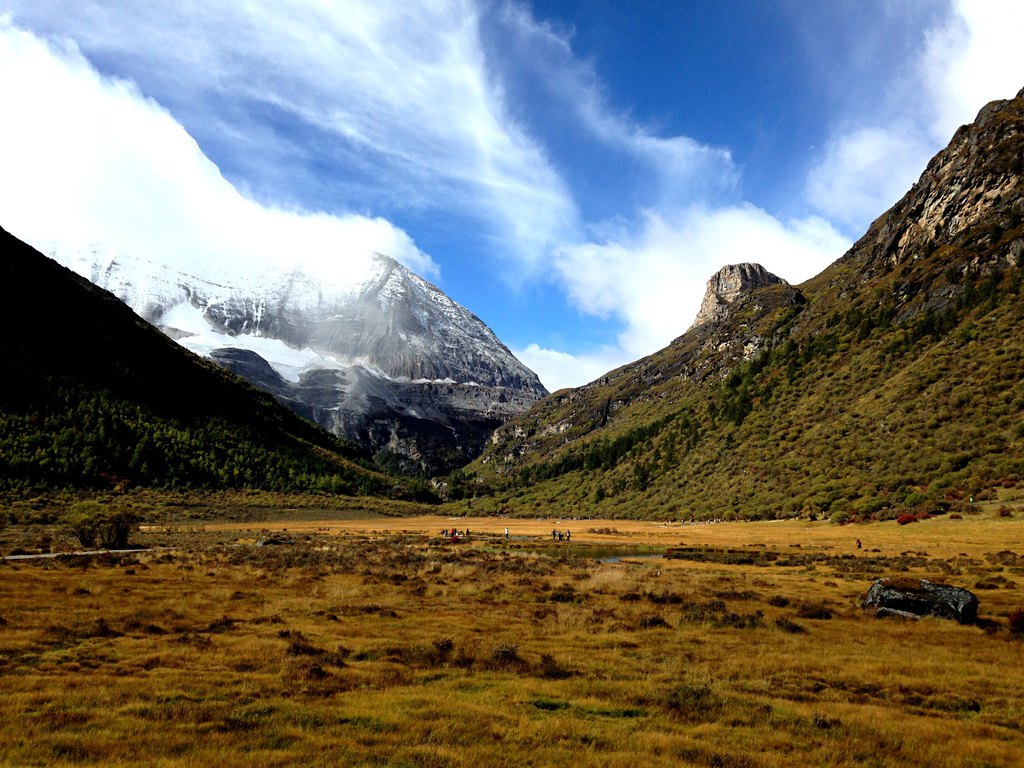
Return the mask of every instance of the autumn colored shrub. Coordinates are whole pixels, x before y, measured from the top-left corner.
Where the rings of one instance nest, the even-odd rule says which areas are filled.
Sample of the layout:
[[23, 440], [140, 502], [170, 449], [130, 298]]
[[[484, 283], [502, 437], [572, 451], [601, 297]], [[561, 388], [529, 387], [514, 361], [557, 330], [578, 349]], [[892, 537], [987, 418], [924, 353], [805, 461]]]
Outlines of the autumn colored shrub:
[[896, 519], [897, 524], [902, 526], [907, 524], [917, 522], [919, 518], [913, 514], [908, 513], [904, 513], [899, 515]]

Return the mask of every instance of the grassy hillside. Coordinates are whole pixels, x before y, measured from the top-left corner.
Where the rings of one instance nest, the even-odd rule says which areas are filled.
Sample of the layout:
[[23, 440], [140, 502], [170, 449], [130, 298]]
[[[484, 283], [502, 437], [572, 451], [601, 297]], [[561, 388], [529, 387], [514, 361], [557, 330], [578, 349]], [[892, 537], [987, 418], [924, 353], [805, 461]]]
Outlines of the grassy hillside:
[[1021, 336], [1024, 239], [1024, 97], [987, 106], [975, 124], [961, 129], [903, 200], [882, 216], [845, 256], [819, 276], [798, 287], [770, 286], [743, 295], [725, 320], [689, 331], [666, 349], [577, 390], [558, 393], [498, 432], [484, 456], [451, 482], [448, 493], [476, 509], [531, 514], [765, 518], [810, 514], [869, 519], [950, 510], [1019, 480], [1024, 471], [1024, 341]]
[[22, 492], [32, 489], [154, 487], [176, 489], [257, 488], [271, 490], [407, 496], [418, 492], [403, 480], [402, 485], [372, 469], [360, 450], [299, 418], [235, 376], [182, 350], [118, 301], [0, 229], [0, 276], [8, 294], [0, 308], [0, 490]]

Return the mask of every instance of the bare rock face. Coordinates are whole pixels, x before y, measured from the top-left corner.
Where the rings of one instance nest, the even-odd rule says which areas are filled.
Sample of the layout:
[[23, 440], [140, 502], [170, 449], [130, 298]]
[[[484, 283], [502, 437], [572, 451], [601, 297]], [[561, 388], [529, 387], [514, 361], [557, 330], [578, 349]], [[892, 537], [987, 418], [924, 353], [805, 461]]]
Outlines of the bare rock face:
[[973, 623], [977, 620], [978, 598], [967, 589], [936, 584], [924, 579], [880, 579], [875, 582], [869, 590], [863, 604], [864, 608], [874, 608], [876, 617], [896, 616], [906, 618], [918, 618], [929, 615], [955, 620], [963, 624]]
[[787, 285], [786, 281], [771, 273], [759, 264], [749, 263], [725, 266], [708, 281], [706, 293], [701, 307], [690, 329], [718, 321], [727, 314], [730, 306], [741, 294], [756, 288], [776, 284]]
[[888, 270], [957, 242], [980, 222], [984, 222], [987, 238], [995, 247], [986, 249], [986, 260], [970, 266], [983, 272], [993, 267], [1015, 266], [1024, 255], [1024, 238], [1002, 236], [1016, 231], [1024, 212], [1020, 191], [1024, 178], [1024, 154], [1020, 151], [1024, 136], [1024, 92], [1023, 88], [1013, 100], [991, 102], [981, 109], [974, 123], [960, 127], [946, 149], [933, 158], [920, 178], [907, 195], [873, 223], [867, 232], [844, 259], [862, 254], [864, 277]]

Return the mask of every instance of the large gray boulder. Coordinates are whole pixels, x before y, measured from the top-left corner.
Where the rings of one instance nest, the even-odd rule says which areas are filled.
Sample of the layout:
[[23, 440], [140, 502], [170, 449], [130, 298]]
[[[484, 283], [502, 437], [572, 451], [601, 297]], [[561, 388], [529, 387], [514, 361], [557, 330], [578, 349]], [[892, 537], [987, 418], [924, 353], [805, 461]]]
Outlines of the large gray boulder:
[[869, 590], [863, 604], [863, 608], [874, 609], [876, 617], [895, 616], [906, 618], [917, 618], [930, 615], [955, 620], [963, 624], [973, 623], [977, 620], [978, 600], [974, 594], [966, 589], [933, 583], [925, 579], [885, 578], [876, 581]]

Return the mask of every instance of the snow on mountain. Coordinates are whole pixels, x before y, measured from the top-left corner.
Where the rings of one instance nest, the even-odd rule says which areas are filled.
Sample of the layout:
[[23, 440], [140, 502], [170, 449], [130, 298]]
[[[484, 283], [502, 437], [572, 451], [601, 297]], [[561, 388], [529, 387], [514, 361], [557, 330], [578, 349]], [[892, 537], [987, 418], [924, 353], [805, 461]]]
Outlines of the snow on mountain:
[[[53, 255], [55, 259], [114, 294], [186, 348], [214, 360], [267, 389], [301, 413], [342, 436], [363, 443], [392, 463], [418, 471], [447, 471], [475, 456], [490, 430], [526, 409], [546, 393], [537, 376], [517, 360], [480, 319], [390, 257], [372, 253], [326, 275], [256, 262], [243, 275], [225, 274], [212, 267], [185, 271], [134, 256], [91, 248]], [[425, 450], [421, 433], [430, 433]], [[446, 457], [439, 462], [431, 455], [436, 452]]]

